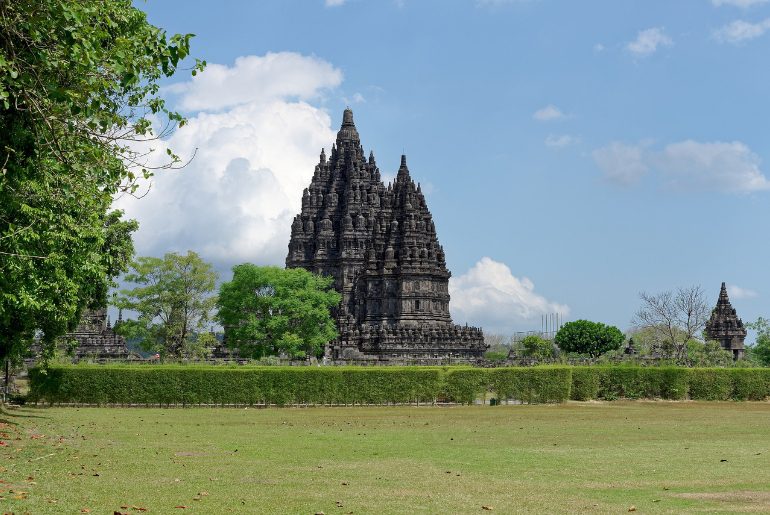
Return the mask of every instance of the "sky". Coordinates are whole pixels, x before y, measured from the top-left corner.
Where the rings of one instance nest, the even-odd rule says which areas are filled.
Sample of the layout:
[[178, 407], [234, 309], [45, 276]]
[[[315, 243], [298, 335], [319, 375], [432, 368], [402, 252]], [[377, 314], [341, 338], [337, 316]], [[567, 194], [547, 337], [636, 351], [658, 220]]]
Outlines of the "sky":
[[450, 310], [455, 322], [479, 325], [496, 334], [541, 329], [541, 315], [560, 312], [564, 320], [589, 319], [628, 329], [642, 291], [653, 293], [699, 284], [715, 304], [722, 280], [727, 283], [734, 307], [745, 322], [770, 316], [770, 281], [765, 258], [770, 252], [769, 99], [770, 0], [582, 0], [274, 0], [250, 1], [150, 0], [136, 3], [154, 24], [172, 33], [193, 33], [192, 54], [208, 63], [207, 69], [193, 78], [185, 69], [163, 85], [163, 96], [190, 119], [188, 125], [154, 146], [160, 155], [166, 145], [191, 162], [182, 170], [158, 173], [143, 198], [120, 197], [115, 204], [141, 223], [135, 240], [138, 256], [195, 250], [229, 279], [231, 266], [244, 262], [284, 265], [292, 217], [300, 211], [302, 191], [309, 183], [322, 146], [329, 151], [346, 105], [352, 108], [365, 151], [374, 150], [383, 177], [392, 179], [405, 152], [412, 177], [421, 183], [452, 273]]

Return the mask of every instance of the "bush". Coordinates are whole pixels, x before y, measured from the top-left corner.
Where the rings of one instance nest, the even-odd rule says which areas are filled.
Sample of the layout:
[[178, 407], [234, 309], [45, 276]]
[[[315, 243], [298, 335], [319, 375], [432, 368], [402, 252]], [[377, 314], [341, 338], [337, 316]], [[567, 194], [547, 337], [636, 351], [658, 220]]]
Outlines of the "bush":
[[560, 328], [555, 337], [555, 343], [562, 351], [589, 355], [596, 357], [608, 351], [619, 349], [625, 338], [622, 332], [616, 327], [586, 320], [577, 320], [566, 324]]
[[733, 378], [728, 369], [701, 368], [703, 369], [691, 369], [689, 372], [689, 397], [694, 400], [728, 400], [732, 398], [733, 384]]
[[583, 401], [595, 399], [598, 397], [600, 377], [598, 367], [576, 367], [572, 369], [572, 381], [570, 395], [570, 400]]
[[535, 403], [564, 402], [569, 398], [571, 383], [571, 367], [511, 367], [490, 369], [490, 387], [497, 395], [499, 399], [512, 399], [519, 400], [525, 403]]
[[539, 359], [553, 358], [553, 344], [548, 340], [537, 335], [528, 335], [519, 342], [523, 356]]
[[602, 366], [573, 367], [563, 366], [481, 368], [457, 367], [290, 367], [143, 365], [78, 365], [30, 369], [30, 389], [28, 400], [32, 402], [91, 404], [195, 405], [199, 404], [230, 405], [352, 404], [431, 403], [440, 397], [458, 403], [471, 404], [480, 396], [492, 390], [500, 399], [514, 399], [527, 403], [562, 402], [566, 400], [662, 398], [675, 400], [689, 398], [696, 400], [763, 400], [770, 396], [770, 368], [692, 369], [677, 367]]

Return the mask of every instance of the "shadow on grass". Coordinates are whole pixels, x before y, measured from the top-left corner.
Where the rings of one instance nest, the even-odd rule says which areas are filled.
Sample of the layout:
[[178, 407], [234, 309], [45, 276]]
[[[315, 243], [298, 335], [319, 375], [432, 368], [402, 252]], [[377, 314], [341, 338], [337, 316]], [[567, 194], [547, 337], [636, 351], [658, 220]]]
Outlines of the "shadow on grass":
[[30, 408], [26, 408], [16, 407], [9, 409], [7, 405], [0, 405], [0, 423], [12, 425], [17, 425], [20, 423], [13, 419], [48, 419], [48, 417], [31, 414], [33, 410]]

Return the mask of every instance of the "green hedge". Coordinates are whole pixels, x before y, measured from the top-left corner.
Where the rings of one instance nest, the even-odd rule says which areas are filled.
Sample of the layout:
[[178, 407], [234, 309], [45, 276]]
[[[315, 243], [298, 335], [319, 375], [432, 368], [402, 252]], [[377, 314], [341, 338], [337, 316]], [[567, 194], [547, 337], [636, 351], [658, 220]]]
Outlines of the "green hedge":
[[438, 400], [470, 404], [489, 393], [500, 399], [511, 399], [526, 403], [562, 402], [568, 399], [585, 401], [593, 399], [646, 398], [710, 400], [763, 400], [770, 396], [770, 369], [751, 368], [713, 368], [691, 369], [675, 367], [592, 366], [580, 367], [561, 366], [484, 368], [456, 367], [246, 367], [156, 365], [79, 365], [30, 370], [30, 400], [34, 402], [88, 404], [207, 405], [380, 404], [432, 403]]

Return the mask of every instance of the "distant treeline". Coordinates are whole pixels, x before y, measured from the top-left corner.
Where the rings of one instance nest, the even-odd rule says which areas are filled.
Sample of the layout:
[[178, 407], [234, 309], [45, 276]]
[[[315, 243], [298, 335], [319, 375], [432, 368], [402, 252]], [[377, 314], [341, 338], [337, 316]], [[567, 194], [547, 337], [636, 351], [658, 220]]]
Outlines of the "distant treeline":
[[129, 405], [167, 406], [174, 405], [332, 405], [395, 404], [449, 402], [469, 404], [486, 397], [530, 403], [558, 403], [568, 400], [621, 399], [765, 400], [770, 394], [770, 369], [746, 369], [608, 366], [576, 367], [567, 366], [515, 367], [488, 369], [464, 367], [273, 367], [153, 366], [83, 365], [31, 369], [29, 401], [53, 404]]

